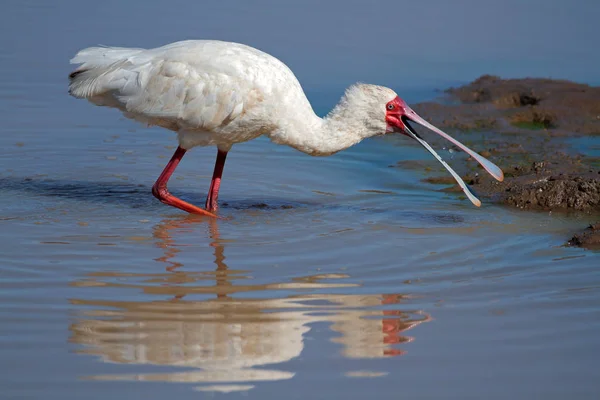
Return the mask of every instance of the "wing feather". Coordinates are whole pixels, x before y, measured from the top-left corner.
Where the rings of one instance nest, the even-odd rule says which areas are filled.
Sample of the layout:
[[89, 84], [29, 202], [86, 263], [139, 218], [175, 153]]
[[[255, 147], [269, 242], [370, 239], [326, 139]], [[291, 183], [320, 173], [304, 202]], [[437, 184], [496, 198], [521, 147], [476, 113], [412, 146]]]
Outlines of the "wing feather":
[[73, 96], [88, 99], [96, 104], [118, 108], [127, 116], [146, 123], [164, 126], [170, 129], [187, 129], [210, 130], [229, 124], [239, 118], [266, 98], [278, 98], [271, 95], [276, 91], [286, 88], [278, 95], [282, 98], [297, 95], [299, 101], [305, 101], [299, 84], [289, 69], [277, 59], [248, 46], [215, 41], [184, 41], [154, 49], [94, 48], [84, 49], [71, 61], [82, 65], [71, 74], [70, 92]]

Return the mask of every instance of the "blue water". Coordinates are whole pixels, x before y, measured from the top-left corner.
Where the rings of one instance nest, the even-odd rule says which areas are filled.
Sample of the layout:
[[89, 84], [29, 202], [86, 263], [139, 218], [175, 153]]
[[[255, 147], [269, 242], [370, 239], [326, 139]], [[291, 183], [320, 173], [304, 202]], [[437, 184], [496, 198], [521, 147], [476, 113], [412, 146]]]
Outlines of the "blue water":
[[[262, 139], [234, 147], [228, 158], [220, 197], [226, 221], [206, 222], [160, 204], [150, 195], [150, 187], [175, 149], [174, 135], [159, 129], [142, 127], [111, 110], [95, 107], [67, 96], [68, 60], [78, 49], [89, 45], [154, 46], [186, 38], [216, 38], [249, 43], [274, 54], [293, 67], [320, 115], [334, 105], [346, 85], [358, 80], [392, 86], [410, 103], [435, 98], [438, 89], [468, 81], [486, 72], [509, 76], [550, 76], [597, 83], [596, 2], [442, 2], [251, 2], [214, 3], [175, 1], [87, 2], [6, 1], [0, 14], [0, 285], [0, 393], [6, 398], [66, 399], [243, 397], [250, 398], [503, 398], [596, 399], [600, 393], [597, 357], [600, 346], [600, 254], [561, 246], [571, 234], [593, 221], [593, 216], [522, 212], [485, 203], [479, 210], [465, 200], [421, 181], [428, 172], [392, 166], [405, 159], [436, 166], [427, 153], [401, 137], [375, 138], [329, 158], [313, 158]], [[170, 186], [174, 193], [201, 205], [212, 171], [215, 149], [193, 149], [182, 162]], [[574, 149], [597, 157], [594, 141], [572, 141]], [[460, 166], [465, 158], [445, 154], [453, 165]]]

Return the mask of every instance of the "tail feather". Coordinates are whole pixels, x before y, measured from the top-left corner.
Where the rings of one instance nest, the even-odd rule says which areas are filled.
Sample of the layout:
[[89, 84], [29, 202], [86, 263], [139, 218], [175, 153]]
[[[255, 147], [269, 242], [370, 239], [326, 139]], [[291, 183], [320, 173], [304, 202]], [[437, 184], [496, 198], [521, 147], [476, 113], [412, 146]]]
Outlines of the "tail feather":
[[145, 50], [144, 49], [138, 48], [105, 47], [91, 47], [79, 51], [70, 61], [71, 64], [83, 64], [82, 68], [107, 66], [116, 62], [124, 60], [136, 55]]
[[90, 47], [80, 51], [70, 60], [71, 64], [82, 64], [69, 75], [69, 93], [75, 97], [80, 98], [88, 98], [99, 95], [108, 91], [118, 89], [132, 72], [123, 67], [130, 63], [131, 58], [143, 51], [145, 49], [131, 48], [103, 47]]

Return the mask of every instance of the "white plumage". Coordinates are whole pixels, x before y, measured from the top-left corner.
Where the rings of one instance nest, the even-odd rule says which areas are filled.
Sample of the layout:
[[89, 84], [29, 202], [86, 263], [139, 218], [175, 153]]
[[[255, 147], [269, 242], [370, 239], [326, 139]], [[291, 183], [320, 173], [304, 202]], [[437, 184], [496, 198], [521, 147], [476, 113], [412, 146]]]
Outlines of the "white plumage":
[[219, 41], [192, 40], [173, 43], [156, 49], [93, 47], [81, 50], [70, 62], [81, 65], [70, 75], [70, 92], [74, 97], [87, 99], [97, 105], [118, 108], [126, 116], [149, 125], [157, 125], [177, 132], [180, 147], [154, 187], [154, 194], [162, 201], [191, 212], [214, 215], [180, 200], [167, 193], [166, 183], [185, 151], [196, 146], [216, 145], [220, 151], [206, 207], [213, 211], [217, 208], [216, 200], [225, 157], [233, 144], [250, 140], [265, 134], [276, 143], [285, 144], [311, 155], [329, 155], [351, 146], [365, 138], [393, 131], [402, 131], [413, 136], [402, 120], [402, 115], [421, 123], [412, 117], [417, 115], [390, 89], [376, 85], [356, 84], [348, 89], [338, 105], [323, 119], [316, 116], [298, 81], [290, 69], [275, 57], [245, 45]]
[[[150, 125], [158, 125], [178, 132], [181, 146], [187, 149], [197, 146], [216, 145], [227, 152], [234, 143], [250, 140], [260, 135], [273, 133], [277, 128], [277, 122], [288, 125], [288, 111], [295, 110], [306, 115], [312, 109], [297, 80], [287, 66], [272, 56], [245, 45], [216, 41], [183, 41], [154, 49], [90, 48], [80, 51], [70, 62], [82, 65], [74, 71], [69, 91], [75, 97], [88, 99], [95, 104], [118, 108], [128, 117]], [[286, 110], [286, 115], [282, 115], [281, 110]]]

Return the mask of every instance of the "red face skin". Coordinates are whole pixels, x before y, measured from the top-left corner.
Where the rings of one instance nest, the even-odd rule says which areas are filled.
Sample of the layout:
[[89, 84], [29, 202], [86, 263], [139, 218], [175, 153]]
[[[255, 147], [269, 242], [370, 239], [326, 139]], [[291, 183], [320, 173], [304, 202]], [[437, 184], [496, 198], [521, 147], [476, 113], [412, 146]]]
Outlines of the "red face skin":
[[398, 132], [405, 133], [405, 126], [402, 120], [402, 117], [407, 115], [411, 110], [403, 100], [397, 96], [397, 97], [392, 100], [386, 104], [386, 114], [387, 132]]

